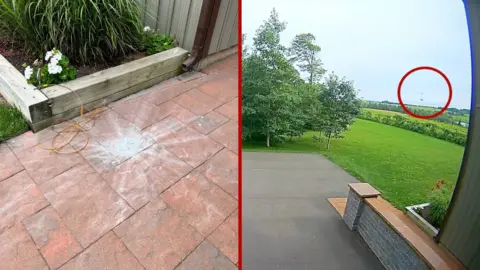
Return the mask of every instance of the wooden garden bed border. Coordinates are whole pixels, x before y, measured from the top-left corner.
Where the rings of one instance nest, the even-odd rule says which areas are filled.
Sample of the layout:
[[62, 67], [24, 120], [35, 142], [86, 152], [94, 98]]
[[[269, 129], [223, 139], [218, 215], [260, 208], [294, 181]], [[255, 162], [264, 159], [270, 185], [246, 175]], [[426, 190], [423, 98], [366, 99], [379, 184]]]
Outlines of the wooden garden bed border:
[[81, 104], [87, 110], [99, 107], [152, 86], [182, 73], [182, 63], [188, 58], [188, 51], [178, 47], [160, 53], [107, 69], [58, 85], [39, 90], [32, 85], [28, 85], [23, 75], [0, 54], [0, 94], [11, 104], [19, 108], [33, 130], [38, 131], [54, 124], [59, 121], [73, 118], [79, 115]]

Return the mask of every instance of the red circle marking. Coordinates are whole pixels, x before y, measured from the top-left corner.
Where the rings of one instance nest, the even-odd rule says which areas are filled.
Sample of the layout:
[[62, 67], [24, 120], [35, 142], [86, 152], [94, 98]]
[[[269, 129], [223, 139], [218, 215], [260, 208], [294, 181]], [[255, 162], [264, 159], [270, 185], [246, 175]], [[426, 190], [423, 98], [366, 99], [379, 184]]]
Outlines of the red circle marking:
[[[449, 80], [445, 74], [439, 70], [435, 68], [427, 66], [422, 66], [413, 69], [407, 72], [402, 78], [399, 83], [397, 93], [398, 98], [400, 105], [405, 112], [412, 116], [416, 118], [425, 119], [431, 119], [439, 116], [445, 112], [449, 106], [452, 98], [452, 86]], [[430, 115], [418, 115], [409, 110], [405, 105], [402, 100], [401, 95], [401, 88], [406, 78], [413, 73], [420, 70], [430, 70], [435, 72], [443, 77], [447, 84], [449, 89], [449, 95], [448, 100], [446, 104], [441, 110], [434, 114]]]

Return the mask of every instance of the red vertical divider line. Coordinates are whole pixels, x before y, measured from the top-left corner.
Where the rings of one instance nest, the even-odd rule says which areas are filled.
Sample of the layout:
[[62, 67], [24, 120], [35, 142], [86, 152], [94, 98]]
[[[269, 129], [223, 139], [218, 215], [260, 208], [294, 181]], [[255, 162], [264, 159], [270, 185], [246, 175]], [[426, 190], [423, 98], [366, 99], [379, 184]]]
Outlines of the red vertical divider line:
[[242, 1], [238, 0], [238, 39], [238, 201], [239, 205], [238, 210], [238, 269], [242, 269], [242, 259], [243, 261], [242, 252], [242, 199]]

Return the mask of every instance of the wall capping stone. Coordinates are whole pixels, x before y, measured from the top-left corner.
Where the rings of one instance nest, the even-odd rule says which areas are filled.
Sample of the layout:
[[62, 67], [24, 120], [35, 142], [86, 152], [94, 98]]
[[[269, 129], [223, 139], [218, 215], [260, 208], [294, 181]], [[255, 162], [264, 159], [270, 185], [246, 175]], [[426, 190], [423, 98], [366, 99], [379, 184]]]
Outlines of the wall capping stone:
[[350, 189], [356, 193], [359, 197], [363, 198], [367, 198], [376, 197], [381, 194], [381, 193], [371, 186], [370, 184], [366, 183], [350, 183], [349, 185]]

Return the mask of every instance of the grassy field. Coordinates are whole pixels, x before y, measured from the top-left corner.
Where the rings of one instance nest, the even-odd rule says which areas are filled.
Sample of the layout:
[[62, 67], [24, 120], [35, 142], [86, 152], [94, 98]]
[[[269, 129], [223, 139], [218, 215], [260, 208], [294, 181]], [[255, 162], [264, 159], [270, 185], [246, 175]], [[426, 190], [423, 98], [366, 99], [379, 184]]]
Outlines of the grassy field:
[[413, 119], [417, 121], [431, 121], [435, 124], [439, 126], [444, 128], [456, 130], [462, 133], [467, 133], [467, 128], [462, 126], [445, 123], [432, 120], [424, 120], [415, 118], [409, 115], [403, 114], [398, 112], [382, 110], [366, 108], [362, 108], [362, 110], [368, 111], [372, 113], [373, 114], [383, 115], [387, 115], [391, 116], [396, 114]]
[[312, 137], [315, 133], [309, 132], [302, 137], [278, 146], [267, 148], [263, 145], [246, 142], [243, 143], [243, 150], [248, 151], [312, 152], [322, 154], [362, 181], [370, 183], [382, 192], [383, 196], [398, 208], [403, 210], [405, 206], [427, 202], [429, 192], [438, 180], [444, 179], [446, 184], [453, 189], [456, 181], [461, 163], [464, 148], [454, 144], [427, 136], [398, 128], [374, 122], [358, 119], [351, 127], [343, 139], [332, 140], [331, 149], [327, 150], [324, 143], [314, 141]]
[[454, 115], [450, 117], [452, 117], [452, 119], [454, 119], [456, 121], [460, 121], [465, 123], [469, 123], [469, 115]]
[[[459, 109], [454, 115], [454, 108], [450, 108], [442, 114], [442, 117], [445, 121], [445, 117], [449, 118], [452, 121], [458, 122], [459, 121], [466, 123], [470, 122], [469, 121], [469, 115], [466, 109]], [[399, 104], [392, 104], [394, 103], [387, 104], [380, 102], [372, 101], [363, 101], [362, 107], [373, 109], [389, 111], [400, 112], [397, 110], [401, 109]], [[437, 107], [423, 106], [419, 105], [405, 104], [408, 109], [414, 111], [418, 114], [423, 115], [431, 115], [441, 110]]]
[[[416, 108], [421, 109], [422, 109], [429, 112], [429, 114], [432, 114], [439, 111], [440, 109], [426, 106], [412, 105], [407, 105], [407, 108], [412, 109]], [[469, 116], [468, 114], [464, 115], [455, 115], [449, 114], [446, 112], [443, 114], [448, 114], [451, 118], [457, 121], [459, 120], [463, 122], [468, 123], [469, 121]]]
[[0, 142], [12, 137], [20, 134], [29, 128], [26, 121], [25, 121], [21, 112], [15, 108], [12, 107], [6, 103], [0, 101]]

